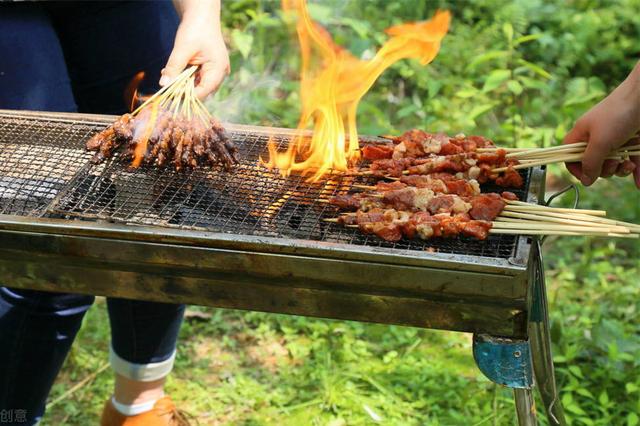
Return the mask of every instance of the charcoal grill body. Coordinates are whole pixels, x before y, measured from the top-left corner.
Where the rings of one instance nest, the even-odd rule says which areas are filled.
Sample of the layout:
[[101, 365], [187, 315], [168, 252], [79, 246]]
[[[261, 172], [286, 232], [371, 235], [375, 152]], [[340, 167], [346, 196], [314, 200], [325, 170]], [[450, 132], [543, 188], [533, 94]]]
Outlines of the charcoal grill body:
[[[426, 245], [392, 245], [324, 224], [321, 219], [336, 213], [316, 200], [346, 191], [356, 181], [340, 178], [322, 186], [310, 187], [300, 180], [294, 187], [285, 179], [259, 169], [255, 158], [244, 158], [238, 172], [249, 180], [250, 191], [239, 195], [229, 189], [229, 178], [223, 177], [220, 184], [211, 184], [212, 175], [196, 179], [169, 173], [144, 181], [153, 172], [137, 171], [132, 175], [118, 162], [93, 167], [82, 144], [92, 133], [113, 121], [113, 117], [0, 111], [0, 281], [14, 287], [271, 312], [471, 332], [475, 334], [475, 356], [481, 366], [484, 354], [507, 353], [493, 372], [490, 363], [483, 370], [492, 380], [519, 389], [515, 394], [522, 424], [532, 424], [531, 375], [524, 370], [537, 357], [540, 371], [551, 368], [549, 347], [544, 348], [548, 330], [542, 330], [530, 356], [497, 349], [505, 345], [520, 344], [529, 348], [530, 320], [546, 316], [539, 301], [535, 263], [538, 252], [528, 237], [494, 235], [485, 243], [464, 239]], [[544, 171], [536, 168], [527, 175], [528, 189], [521, 196], [534, 203], [543, 191]], [[284, 138], [289, 131], [240, 126], [228, 126], [237, 141], [240, 135], [280, 134]], [[505, 381], [498, 371], [512, 370], [521, 381]], [[254, 140], [252, 147], [263, 149], [264, 138]], [[174, 189], [157, 184], [171, 180]], [[251, 184], [254, 175], [265, 182]], [[247, 207], [233, 197], [244, 197]], [[240, 192], [246, 182], [236, 182]], [[67, 142], [55, 145], [56, 138]]]

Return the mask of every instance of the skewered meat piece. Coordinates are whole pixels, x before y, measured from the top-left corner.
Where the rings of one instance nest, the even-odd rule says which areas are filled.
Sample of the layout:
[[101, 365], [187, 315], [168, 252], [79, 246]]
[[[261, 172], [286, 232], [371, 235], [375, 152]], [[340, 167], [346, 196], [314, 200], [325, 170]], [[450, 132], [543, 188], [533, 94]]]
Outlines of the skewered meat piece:
[[505, 187], [519, 188], [524, 185], [524, 181], [522, 177], [519, 172], [511, 167], [509, 167], [503, 174], [495, 179], [495, 183], [500, 186]]
[[472, 207], [469, 211], [470, 216], [475, 219], [490, 221], [495, 219], [502, 211], [506, 205], [506, 203], [501, 196], [495, 193], [490, 193], [488, 194], [481, 194], [472, 198], [470, 202]]
[[121, 158], [133, 161], [132, 167], [143, 165], [156, 165], [160, 167], [170, 164], [177, 170], [221, 164], [229, 171], [239, 161], [238, 150], [226, 134], [221, 124], [212, 118], [196, 116], [190, 119], [182, 115], [177, 115], [166, 109], [154, 110], [151, 105], [142, 109], [137, 115], [126, 114], [117, 119], [113, 125], [89, 139], [86, 144], [86, 149], [90, 151], [98, 151], [91, 160], [97, 164], [111, 157], [120, 146], [126, 146]]
[[486, 239], [492, 226], [490, 221], [475, 220], [466, 214], [437, 214], [433, 215], [427, 212], [418, 212], [412, 213], [390, 209], [375, 209], [365, 213], [359, 212], [355, 214], [343, 215], [338, 219], [339, 223], [347, 225], [357, 225], [362, 232], [375, 235], [387, 241], [397, 242], [404, 236], [411, 239], [416, 238], [427, 239], [435, 237], [453, 237], [461, 234], [482, 240]]
[[388, 206], [398, 210], [408, 210], [410, 211], [419, 210], [423, 211], [427, 209], [430, 202], [434, 197], [434, 192], [427, 188], [406, 187], [402, 189], [389, 191], [385, 192], [382, 199], [383, 203]]
[[398, 160], [390, 159], [384, 159], [375, 161], [371, 164], [370, 169], [374, 175], [383, 176], [390, 176], [397, 177], [402, 176], [402, 172], [408, 167], [412, 166], [414, 164], [415, 160], [411, 158], [407, 158]]
[[393, 154], [394, 148], [391, 144], [371, 144], [369, 145], [365, 145], [361, 150], [363, 158], [368, 160], [391, 159]]
[[439, 195], [431, 198], [427, 204], [427, 208], [431, 214], [446, 213], [452, 213], [456, 214], [461, 213], [466, 213], [470, 211], [473, 206], [460, 197], [455, 195]]
[[400, 182], [419, 188], [431, 188], [434, 192], [443, 193], [454, 194], [462, 196], [472, 196], [480, 193], [480, 187], [478, 182], [474, 179], [467, 180], [465, 179], [461, 179], [449, 174], [444, 174], [440, 177], [436, 177], [435, 175], [409, 175], [400, 177]]
[[344, 210], [353, 211], [358, 210], [367, 211], [376, 208], [381, 208], [383, 204], [382, 200], [378, 198], [373, 198], [367, 194], [361, 193], [363, 194], [339, 195], [334, 197], [329, 200], [330, 203]]

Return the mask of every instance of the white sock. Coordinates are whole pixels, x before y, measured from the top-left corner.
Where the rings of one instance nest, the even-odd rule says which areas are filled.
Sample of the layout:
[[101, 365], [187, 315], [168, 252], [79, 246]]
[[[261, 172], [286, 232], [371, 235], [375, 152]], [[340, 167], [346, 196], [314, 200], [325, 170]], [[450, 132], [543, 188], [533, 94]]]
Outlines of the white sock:
[[137, 404], [132, 404], [130, 405], [119, 403], [113, 395], [111, 401], [115, 409], [122, 414], [126, 416], [133, 416], [147, 412], [151, 410], [159, 399], [155, 399], [141, 403]]

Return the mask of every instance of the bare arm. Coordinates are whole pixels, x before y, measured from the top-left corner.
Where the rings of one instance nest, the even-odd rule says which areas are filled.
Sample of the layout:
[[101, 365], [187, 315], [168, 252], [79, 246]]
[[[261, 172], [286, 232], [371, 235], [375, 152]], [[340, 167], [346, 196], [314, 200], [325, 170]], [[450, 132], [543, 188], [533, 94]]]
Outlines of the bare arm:
[[638, 62], [630, 74], [613, 92], [583, 115], [564, 139], [565, 144], [584, 141], [588, 143], [582, 163], [571, 163], [567, 165], [569, 171], [585, 185], [590, 185], [599, 177], [609, 177], [614, 174], [621, 175], [627, 174], [633, 171], [636, 186], [640, 189], [640, 157], [631, 157], [636, 169], [627, 165], [623, 167], [616, 161], [604, 159], [610, 151], [623, 145], [640, 130], [640, 62]]
[[216, 90], [230, 71], [228, 52], [222, 36], [220, 17], [220, 0], [173, 0], [178, 12], [181, 16], [181, 22], [177, 32], [172, 52], [162, 74], [160, 81], [161, 86], [166, 85], [189, 65], [200, 65], [199, 82], [196, 88], [196, 95], [202, 99]]

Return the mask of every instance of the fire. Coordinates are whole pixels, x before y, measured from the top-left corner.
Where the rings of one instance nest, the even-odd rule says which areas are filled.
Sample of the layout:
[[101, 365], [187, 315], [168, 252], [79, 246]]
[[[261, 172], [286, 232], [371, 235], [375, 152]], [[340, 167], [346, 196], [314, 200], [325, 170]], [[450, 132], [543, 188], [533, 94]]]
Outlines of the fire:
[[[297, 128], [299, 132], [285, 152], [279, 152], [274, 142], [269, 143], [269, 162], [263, 162], [268, 168], [278, 168], [283, 175], [287, 176], [293, 171], [301, 171], [305, 174], [314, 173], [307, 181], [315, 182], [330, 170], [346, 172], [360, 157], [356, 119], [357, 108], [360, 101], [384, 70], [397, 61], [406, 58], [418, 59], [424, 66], [432, 61], [438, 53], [442, 39], [448, 31], [451, 14], [447, 11], [439, 11], [428, 21], [392, 26], [385, 31], [390, 37], [371, 60], [360, 60], [333, 41], [329, 33], [309, 16], [305, 0], [283, 0], [283, 10], [295, 12], [298, 18], [296, 28], [302, 56], [301, 85], [301, 113]], [[310, 138], [303, 135], [303, 130], [313, 121], [313, 133]]]
[[145, 76], [145, 71], [140, 71], [133, 77], [125, 89], [123, 96], [125, 104], [129, 107], [129, 111], [133, 111], [136, 107], [139, 101], [144, 99], [144, 97], [140, 96], [138, 92], [139, 86]]

